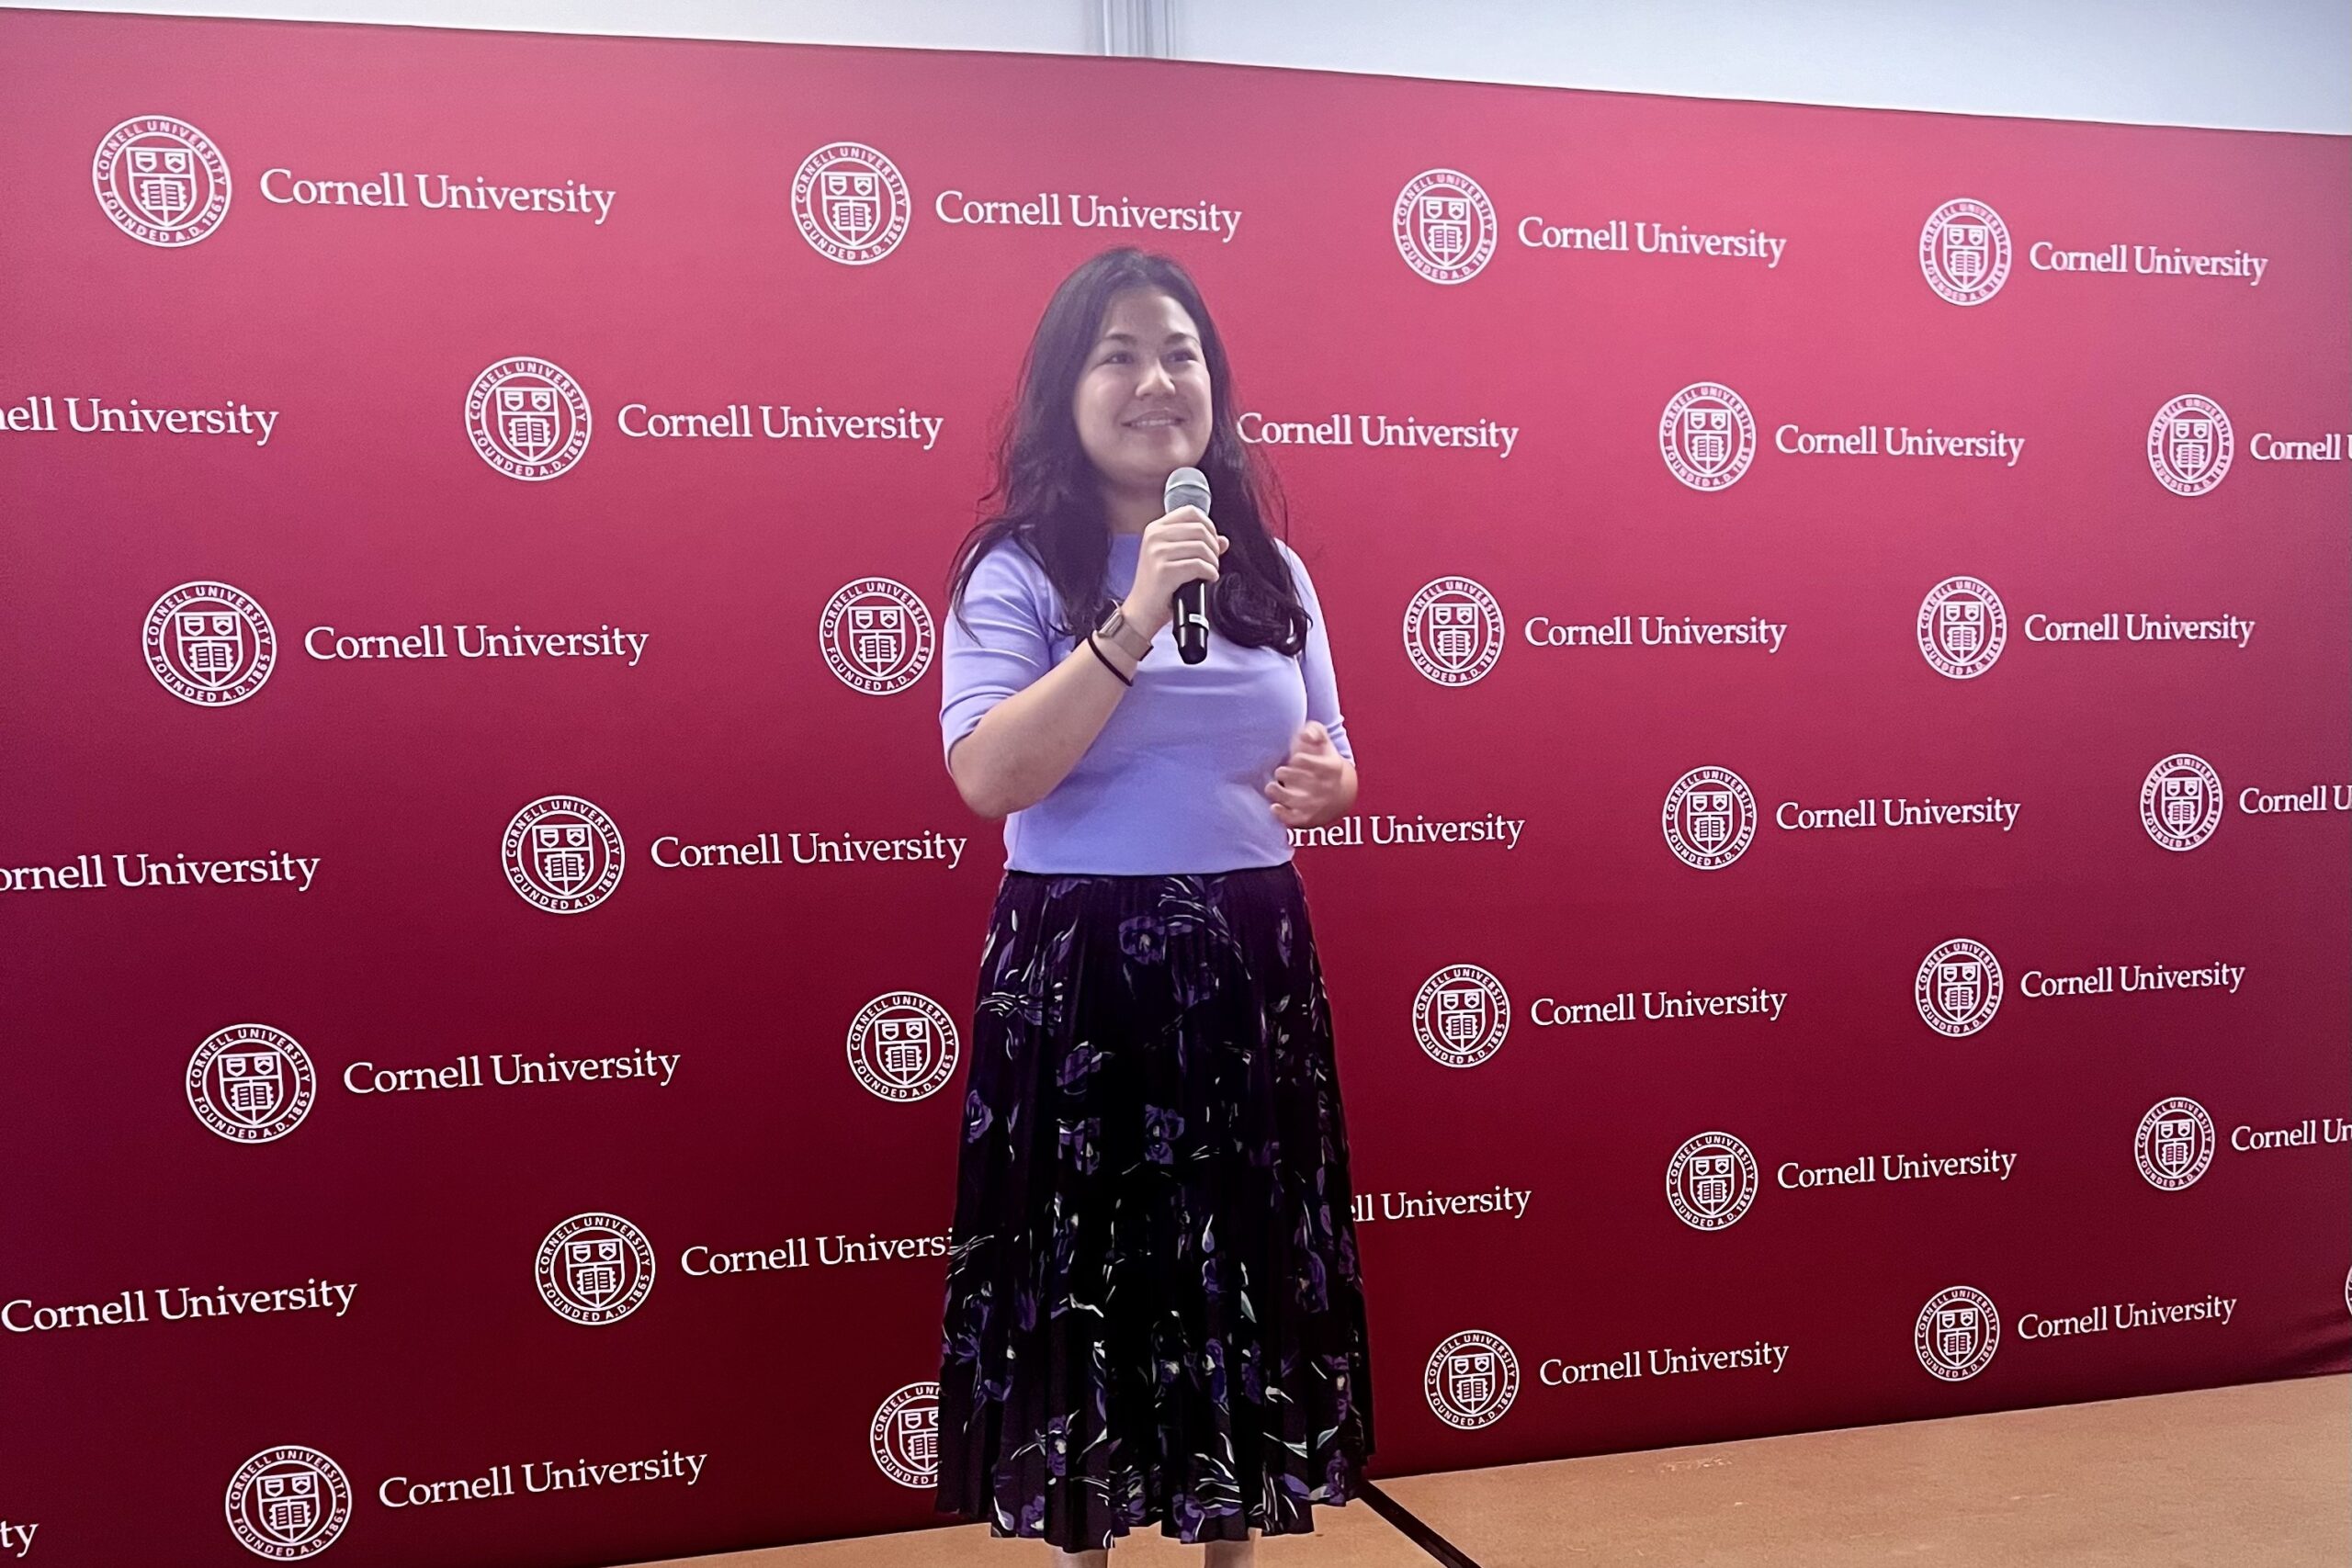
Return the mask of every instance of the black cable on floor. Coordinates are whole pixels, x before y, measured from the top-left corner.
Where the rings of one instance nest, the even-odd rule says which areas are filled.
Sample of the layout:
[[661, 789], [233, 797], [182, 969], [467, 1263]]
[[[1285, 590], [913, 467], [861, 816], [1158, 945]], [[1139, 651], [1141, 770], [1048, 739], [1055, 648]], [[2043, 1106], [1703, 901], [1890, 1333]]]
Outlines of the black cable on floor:
[[1362, 1495], [1375, 1512], [1444, 1568], [1479, 1568], [1476, 1562], [1374, 1483], [1358, 1479]]

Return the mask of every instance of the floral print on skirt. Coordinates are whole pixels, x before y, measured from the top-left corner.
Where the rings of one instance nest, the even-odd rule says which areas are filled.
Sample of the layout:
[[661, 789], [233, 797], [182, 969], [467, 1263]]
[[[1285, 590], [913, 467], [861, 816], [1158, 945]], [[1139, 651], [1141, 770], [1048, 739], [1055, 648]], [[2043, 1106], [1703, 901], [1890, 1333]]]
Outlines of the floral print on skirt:
[[1099, 1548], [1149, 1522], [1185, 1542], [1313, 1530], [1312, 1505], [1346, 1502], [1374, 1446], [1365, 1314], [1351, 1218], [1348, 1151], [1324, 985], [1298, 873], [1290, 863], [1211, 874], [1069, 875], [1006, 872], [981, 956], [943, 1329], [937, 1507], [990, 1522], [992, 1535], [1039, 1537], [1069, 1551]]

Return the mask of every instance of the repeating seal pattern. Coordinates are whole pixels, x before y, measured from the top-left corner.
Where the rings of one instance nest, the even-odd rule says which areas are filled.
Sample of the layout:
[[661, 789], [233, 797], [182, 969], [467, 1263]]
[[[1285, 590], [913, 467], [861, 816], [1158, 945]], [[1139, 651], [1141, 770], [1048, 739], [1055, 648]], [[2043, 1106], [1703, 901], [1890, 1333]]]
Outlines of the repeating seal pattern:
[[180, 584], [159, 597], [146, 615], [142, 635], [142, 653], [150, 672], [171, 694], [195, 705], [219, 707], [241, 703], [259, 690], [273, 671], [278, 649], [273, 625], [255, 599], [227, 583], [200, 581]]
[[2200, 395], [2187, 394], [2169, 400], [2156, 413], [2147, 432], [2147, 457], [2153, 474], [2165, 488], [2183, 497], [2199, 497], [2217, 487], [2229, 471], [2235, 447], [2230, 417], [2215, 400]]
[[1462, 1430], [1477, 1430], [1499, 1421], [1513, 1404], [1521, 1380], [1518, 1359], [1511, 1347], [1498, 1336], [1483, 1330], [1466, 1330], [1448, 1337], [1434, 1348], [1425, 1368], [1424, 1393], [1431, 1411], [1449, 1425]]
[[1416, 1037], [1425, 1054], [1442, 1066], [1457, 1068], [1473, 1067], [1489, 1059], [1499, 1050], [1510, 1030], [1511, 1008], [1508, 994], [1495, 976], [1476, 964], [1454, 964], [1439, 970], [1425, 981], [1416, 997], [1413, 1014]]
[[1702, 871], [1717, 871], [1736, 862], [1751, 844], [1758, 826], [1758, 812], [1752, 791], [1741, 776], [1725, 768], [1708, 766], [1690, 770], [1675, 782], [1666, 795], [1661, 816], [1664, 837], [1671, 852], [1688, 865]]
[[626, 1219], [608, 1213], [590, 1211], [562, 1221], [543, 1239], [535, 1259], [535, 1278], [544, 1303], [560, 1316], [582, 1325], [601, 1326], [624, 1319], [644, 1303], [655, 1281], [656, 1258], [644, 1232]]
[[534, 356], [511, 356], [486, 367], [470, 386], [465, 402], [466, 427], [476, 453], [495, 470], [521, 481], [545, 481], [567, 472], [584, 455], [594, 429], [590, 404], [579, 382], [560, 367]]
[[1923, 1021], [1940, 1033], [1957, 1038], [1977, 1032], [1992, 1021], [2002, 1000], [2005, 981], [1999, 963], [1987, 946], [1971, 939], [1951, 939], [1934, 948], [1922, 962], [1915, 980], [1915, 1000]]
[[511, 887], [530, 904], [553, 914], [577, 914], [598, 906], [616, 889], [625, 870], [625, 844], [613, 819], [595, 805], [579, 797], [559, 795], [537, 798], [515, 813], [501, 838], [503, 862]]
[[876, 1465], [892, 1482], [911, 1489], [928, 1489], [937, 1481], [939, 1456], [939, 1384], [935, 1381], [907, 1383], [883, 1400], [869, 1426], [869, 1449]]
[[1954, 1286], [1939, 1292], [1923, 1307], [1915, 1325], [1915, 1350], [1925, 1370], [1945, 1382], [1962, 1382], [1977, 1376], [1989, 1365], [1998, 1347], [2001, 1330], [1998, 1311], [1986, 1294], [1970, 1287]]
[[1423, 585], [1408, 603], [1403, 622], [1403, 639], [1409, 660], [1420, 675], [1442, 686], [1461, 687], [1476, 682], [1494, 670], [1507, 637], [1501, 611], [1496, 597], [1481, 584], [1467, 577], [1445, 576]]
[[332, 1458], [313, 1448], [291, 1445], [264, 1450], [249, 1458], [233, 1474], [225, 1492], [225, 1509], [230, 1530], [241, 1545], [255, 1555], [275, 1562], [293, 1562], [315, 1556], [334, 1544], [352, 1517], [352, 1492], [345, 1473]]
[[1924, 599], [1917, 622], [1917, 641], [1924, 658], [1939, 673], [1955, 680], [1974, 679], [1991, 669], [2004, 650], [2007, 627], [2005, 609], [1996, 592], [1987, 584], [1973, 577], [1955, 576], [1938, 583]]
[[2194, 1099], [2175, 1096], [2159, 1101], [2143, 1115], [2135, 1136], [2135, 1158], [2140, 1173], [2151, 1186], [2164, 1191], [2177, 1191], [2196, 1183], [2209, 1168], [2218, 1145], [2215, 1126], [2205, 1108]]
[[848, 1029], [847, 1052], [851, 1068], [860, 1084], [879, 1099], [901, 1103], [929, 1098], [952, 1077], [960, 1058], [960, 1037], [953, 1019], [941, 1005], [927, 996], [912, 991], [891, 991], [871, 1000], [854, 1017]]
[[1927, 283], [1940, 298], [1965, 308], [1983, 304], [1998, 293], [2009, 276], [2013, 260], [2010, 235], [2000, 215], [1985, 203], [1967, 197], [1944, 203], [1930, 214], [1920, 233], [1919, 264]]
[[2144, 778], [2139, 799], [2141, 821], [2153, 841], [2170, 852], [2184, 852], [2198, 848], [2210, 840], [2219, 825], [2224, 809], [2223, 788], [2216, 770], [2199, 755], [2179, 752], [2157, 761]]
[[878, 151], [856, 141], [839, 141], [812, 152], [797, 169], [791, 188], [791, 206], [804, 239], [822, 256], [843, 265], [863, 266], [886, 258], [904, 238], [910, 221], [911, 203], [907, 183], [892, 162]]
[[118, 124], [102, 138], [93, 160], [92, 177], [98, 203], [107, 217], [127, 234], [153, 246], [173, 248], [194, 244], [212, 233], [225, 219], [233, 189], [226, 158], [205, 133], [185, 121], [167, 116], [137, 116]]
[[910, 589], [888, 578], [868, 577], [847, 583], [830, 598], [820, 617], [820, 642], [829, 670], [846, 686], [870, 695], [889, 695], [908, 689], [928, 671], [935, 650], [935, 628], [929, 610]]
[[1668, 1166], [1666, 1186], [1669, 1204], [1677, 1217], [1694, 1229], [1712, 1232], [1726, 1228], [1743, 1217], [1753, 1205], [1760, 1186], [1757, 1164], [1750, 1150], [1739, 1138], [1724, 1132], [1705, 1132], [1688, 1140], [1676, 1150]]
[[1400, 191], [1392, 213], [1392, 231], [1399, 254], [1421, 276], [1441, 285], [1460, 284], [1476, 276], [1492, 258], [1498, 236], [1498, 222], [1492, 203], [1477, 182], [1458, 171], [1437, 167], [1415, 176]]
[[1740, 479], [1751, 464], [1757, 452], [1757, 429], [1753, 415], [1740, 395], [1726, 386], [1702, 381], [1682, 389], [1668, 400], [1659, 421], [1658, 440], [1661, 455], [1675, 478], [1689, 488], [1708, 492], [1722, 491]]
[[186, 1067], [186, 1092], [193, 1112], [207, 1129], [231, 1142], [251, 1144], [276, 1141], [299, 1127], [316, 1100], [316, 1076], [312, 1063], [300, 1044], [285, 1032], [262, 1024], [242, 1024], [219, 1030], [201, 1042]]

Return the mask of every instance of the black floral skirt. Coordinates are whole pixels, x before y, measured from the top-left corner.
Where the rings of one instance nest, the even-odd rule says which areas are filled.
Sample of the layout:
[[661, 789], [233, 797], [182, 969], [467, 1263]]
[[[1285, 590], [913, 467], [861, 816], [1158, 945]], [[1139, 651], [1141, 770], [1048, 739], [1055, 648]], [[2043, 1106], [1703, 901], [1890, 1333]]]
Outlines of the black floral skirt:
[[937, 1507], [990, 1522], [992, 1535], [1039, 1537], [1069, 1551], [1098, 1548], [1149, 1522], [1185, 1542], [1313, 1530], [1312, 1505], [1346, 1502], [1374, 1446], [1365, 1313], [1351, 1219], [1348, 1150], [1326, 997], [1299, 874], [1290, 863], [1211, 874], [1067, 875], [1006, 872], [981, 956], [943, 1329]]

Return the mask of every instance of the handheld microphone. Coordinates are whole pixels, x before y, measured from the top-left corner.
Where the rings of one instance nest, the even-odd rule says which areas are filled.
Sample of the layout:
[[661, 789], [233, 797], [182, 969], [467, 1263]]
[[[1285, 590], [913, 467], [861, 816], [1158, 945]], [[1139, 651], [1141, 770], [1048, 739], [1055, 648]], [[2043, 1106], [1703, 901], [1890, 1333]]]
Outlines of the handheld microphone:
[[[1208, 650], [1209, 624], [1206, 612], [1206, 583], [1197, 580], [1181, 584], [1171, 596], [1172, 624], [1175, 643], [1182, 661], [1189, 665], [1204, 661]], [[1210, 489], [1204, 472], [1189, 466], [1170, 472], [1162, 493], [1165, 513], [1188, 505], [1209, 514], [1211, 507]]]

